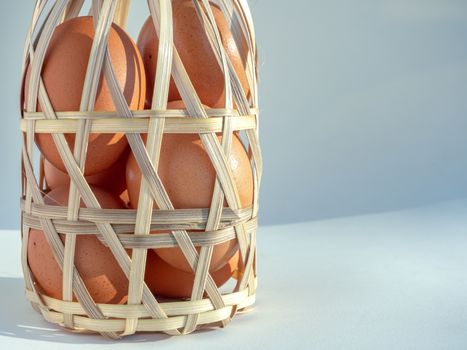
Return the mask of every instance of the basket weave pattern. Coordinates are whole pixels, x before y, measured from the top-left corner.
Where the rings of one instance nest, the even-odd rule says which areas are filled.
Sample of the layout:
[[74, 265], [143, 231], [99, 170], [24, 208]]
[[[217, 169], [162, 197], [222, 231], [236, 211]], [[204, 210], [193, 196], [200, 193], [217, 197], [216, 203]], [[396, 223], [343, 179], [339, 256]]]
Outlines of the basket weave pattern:
[[[79, 111], [56, 112], [52, 107], [40, 75], [46, 51], [55, 27], [65, 20], [78, 16], [83, 5], [83, 0], [55, 0], [47, 11], [47, 0], [37, 0], [24, 49], [23, 72], [30, 66], [27, 100], [22, 101], [20, 126], [23, 133], [21, 218], [22, 262], [27, 298], [46, 320], [80, 332], [98, 332], [107, 337], [117, 338], [141, 331], [161, 331], [172, 335], [187, 334], [204, 325], [226, 325], [234, 315], [254, 303], [256, 288], [256, 236], [259, 188], [262, 170], [261, 152], [258, 139], [258, 111], [256, 46], [250, 12], [245, 0], [218, 0], [213, 2], [218, 5], [229, 24], [240, 51], [246, 53], [246, 73], [250, 87], [250, 96], [246, 96], [222, 44], [208, 0], [194, 0], [196, 10], [225, 78], [225, 109], [205, 109], [199, 99], [173, 43], [171, 0], [148, 0], [149, 11], [159, 37], [159, 52], [151, 110], [131, 111], [118, 85], [107, 49], [107, 37], [113, 21], [124, 28], [129, 9], [129, 0], [93, 0], [90, 14], [94, 16], [95, 33]], [[89, 133], [125, 133], [143, 177], [137, 209], [102, 209], [83, 175]], [[157, 173], [162, 138], [165, 133], [190, 133], [199, 135], [217, 175], [210, 208], [175, 209]], [[95, 304], [74, 265], [76, 237], [81, 234], [96, 235], [111, 251], [129, 281], [127, 304]], [[144, 282], [147, 249], [179, 247], [195, 274], [191, 298], [187, 300], [158, 301]], [[42, 168], [34, 168], [34, 137], [36, 133], [51, 133], [71, 180], [68, 205], [62, 207], [43, 204], [45, 187]], [[63, 301], [40, 294], [27, 261], [28, 235], [31, 228], [42, 230], [63, 273]], [[232, 291], [221, 293], [208, 271], [214, 246], [234, 239], [238, 241], [242, 269], [236, 273], [237, 284]], [[251, 160], [254, 186], [253, 205], [242, 209], [228, 160], [234, 132], [241, 132]], [[116, 110], [111, 112], [93, 112], [100, 74], [107, 80]], [[185, 110], [167, 110], [168, 89], [171, 75], [186, 106]], [[64, 133], [75, 133], [74, 151], [69, 148]], [[154, 230], [166, 230], [170, 233], [149, 234]], [[147, 133], [147, 143], [143, 142], [140, 133]], [[41, 104], [42, 112], [36, 112], [37, 103]], [[85, 203], [85, 208], [79, 208], [80, 199]], [[132, 249], [131, 259], [125, 249]], [[186, 231], [203, 230], [202, 234]], [[58, 234], [66, 235], [63, 243]], [[153, 209], [154, 201], [160, 209]], [[222, 141], [217, 138], [217, 134], [222, 134]], [[229, 206], [223, 208], [224, 199]]]

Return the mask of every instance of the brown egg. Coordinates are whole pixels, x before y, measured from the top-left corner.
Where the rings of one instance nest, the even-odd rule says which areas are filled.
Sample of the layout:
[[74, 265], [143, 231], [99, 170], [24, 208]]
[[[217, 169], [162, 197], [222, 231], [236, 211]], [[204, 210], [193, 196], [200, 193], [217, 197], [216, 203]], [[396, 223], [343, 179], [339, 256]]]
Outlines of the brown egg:
[[[188, 134], [164, 134], [162, 142], [158, 173], [173, 204], [176, 209], [210, 208], [216, 175], [215, 170], [207, 153], [198, 135]], [[229, 159], [229, 164], [232, 170], [236, 186], [239, 193], [241, 206], [246, 207], [252, 205], [253, 191], [253, 179], [250, 161], [243, 145], [238, 137], [234, 135], [232, 141], [232, 147]], [[131, 207], [137, 208], [141, 179], [141, 173], [133, 154], [131, 153], [127, 163], [126, 178]], [[237, 241], [235, 239], [215, 246], [209, 271], [215, 271], [227, 263], [237, 249]], [[177, 268], [187, 272], [192, 271], [182, 252], [179, 248], [164, 248], [156, 250], [157, 254], [168, 263]], [[181, 108], [181, 101], [169, 103], [169, 108]], [[222, 136], [218, 136], [220, 142]]]
[[[193, 2], [189, 0], [174, 0], [172, 4], [173, 10], [174, 42], [183, 63], [201, 102], [214, 108], [224, 108], [224, 77], [196, 12]], [[152, 19], [148, 18], [142, 28], [138, 38], [138, 45], [145, 65], [147, 81], [147, 101], [152, 101], [159, 42]], [[248, 97], [249, 87], [245, 71], [246, 57], [242, 57], [238, 49], [228, 24], [221, 11], [217, 6], [211, 5], [215, 20], [220, 33], [223, 45], [240, 80], [242, 87]], [[180, 100], [180, 95], [172, 78], [170, 85], [169, 101]]]
[[[146, 269], [145, 276], [145, 281], [153, 294], [159, 295], [170, 298], [190, 298], [191, 296], [195, 276], [193, 272], [185, 272], [177, 269], [168, 264], [152, 251], [148, 250]], [[210, 274], [218, 287], [224, 285], [232, 276], [237, 269], [240, 254], [236, 253], [228, 262], [218, 270]]]
[[[128, 195], [126, 189], [126, 183], [125, 176], [126, 164], [130, 151], [129, 146], [111, 167], [93, 175], [84, 176], [90, 185], [94, 185], [107, 190], [111, 193], [117, 195], [126, 203], [128, 202]], [[48, 160], [44, 158], [44, 175], [48, 188], [53, 189], [70, 184], [70, 178], [67, 173], [63, 172], [51, 164]]]
[[[82, 93], [89, 57], [94, 35], [93, 17], [77, 17], [63, 23], [56, 28], [53, 34], [47, 50], [42, 70], [42, 77], [51, 102], [55, 111], [79, 111]], [[112, 24], [109, 35], [108, 48], [117, 80], [120, 87], [130, 108], [135, 110], [144, 108], [146, 81], [141, 57], [135, 44], [129, 36], [118, 25]], [[127, 145], [127, 140], [123, 133], [112, 134], [102, 133], [92, 133], [89, 137], [87, 154], [85, 166], [85, 175], [91, 175], [108, 168], [115, 162], [124, 151]], [[40, 150], [51, 163], [60, 170], [65, 171], [65, 167], [52, 138], [51, 134], [37, 133], [36, 142]], [[114, 111], [115, 107], [107, 84], [102, 74], [97, 93], [94, 111]], [[75, 134], [65, 134], [66, 139], [71, 148], [74, 148]], [[26, 100], [30, 73], [29, 68], [26, 75], [25, 88]], [[41, 112], [41, 107], [38, 103], [37, 110]]]
[[[127, 299], [128, 280], [121, 269], [110, 250], [106, 247], [93, 235], [77, 235], [74, 263], [83, 281], [91, 296], [96, 303], [108, 303], [115, 304], [124, 303]], [[28, 263], [41, 291], [51, 297], [62, 300], [62, 273], [42, 230], [31, 229], [28, 244]], [[97, 187], [91, 187], [102, 208], [114, 209], [123, 208], [123, 204], [119, 198]], [[44, 198], [45, 204], [67, 206], [69, 186], [63, 186], [50, 191]], [[64, 235], [60, 234], [61, 240], [65, 241]], [[84, 207], [82, 201], [80, 207]]]

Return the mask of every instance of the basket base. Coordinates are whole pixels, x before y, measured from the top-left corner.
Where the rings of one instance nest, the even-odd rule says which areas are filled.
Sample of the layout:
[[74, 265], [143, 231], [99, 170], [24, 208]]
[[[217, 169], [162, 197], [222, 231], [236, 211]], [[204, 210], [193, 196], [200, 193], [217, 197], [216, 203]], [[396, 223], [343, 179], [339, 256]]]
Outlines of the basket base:
[[[26, 297], [30, 301], [32, 308], [42, 315], [45, 320], [71, 332], [91, 334], [100, 333], [113, 333], [120, 334], [125, 330], [126, 318], [138, 319], [136, 332], [160, 332], [174, 334], [173, 332], [184, 328], [189, 315], [198, 314], [198, 325], [195, 330], [211, 328], [217, 328], [223, 325], [222, 321], [230, 320], [237, 314], [244, 314], [252, 311], [255, 300], [255, 294], [249, 295], [247, 288], [241, 291], [222, 295], [225, 307], [215, 310], [209, 298], [196, 301], [172, 301], [159, 303], [168, 318], [152, 318], [144, 305], [112, 304], [97, 304], [106, 319], [92, 319], [87, 316], [80, 303], [55, 299], [42, 294], [38, 295], [30, 290], [26, 290]], [[64, 322], [65, 314], [73, 314], [74, 328], [65, 327]], [[39, 300], [42, 300], [47, 308], [41, 310]]]

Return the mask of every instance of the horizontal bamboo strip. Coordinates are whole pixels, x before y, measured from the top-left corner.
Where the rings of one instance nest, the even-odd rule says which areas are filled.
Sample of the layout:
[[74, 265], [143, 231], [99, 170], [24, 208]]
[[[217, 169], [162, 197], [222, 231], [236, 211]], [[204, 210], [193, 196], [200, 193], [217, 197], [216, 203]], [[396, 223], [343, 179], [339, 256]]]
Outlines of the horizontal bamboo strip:
[[[58, 219], [51, 219], [54, 225], [57, 225], [57, 232], [65, 234], [69, 233], [78, 234], [99, 234], [98, 230], [95, 224], [90, 222], [84, 221], [71, 222], [66, 220]], [[150, 230], [152, 231], [156, 230], [160, 231], [167, 230], [203, 230], [206, 228], [206, 224], [202, 223], [187, 223], [165, 224], [159, 224], [155, 223], [150, 225]], [[24, 223], [27, 227], [39, 229], [40, 219], [25, 212], [23, 214], [23, 219]], [[134, 232], [135, 227], [135, 223], [130, 224], [112, 224], [117, 234]], [[226, 222], [219, 225], [219, 228], [224, 228], [229, 227], [229, 223]]]
[[[177, 242], [171, 233], [160, 233], [149, 235], [136, 235], [130, 232], [134, 232], [134, 225], [113, 225], [115, 231], [120, 241], [125, 248], [144, 248], [148, 249], [155, 248], [163, 248], [178, 247]], [[233, 226], [222, 228], [217, 230], [205, 232], [188, 232], [189, 236], [195, 246], [202, 246], [217, 245], [236, 238], [235, 230]], [[91, 235], [96, 235], [100, 238], [100, 233], [95, 225], [91, 223], [85, 223], [73, 221], [62, 221], [52, 220], [57, 232], [62, 234]], [[39, 219], [27, 214], [23, 214], [23, 222], [25, 226], [35, 229], [41, 230], [42, 228]], [[255, 231], [257, 227], [257, 222], [256, 218], [243, 223], [247, 232]], [[166, 230], [174, 229], [171, 225]], [[151, 229], [156, 231], [156, 228]]]
[[[163, 210], [155, 209], [152, 212], [152, 224], [158, 224], [203, 223], [207, 220], [209, 209], [205, 208], [185, 209]], [[79, 221], [102, 222], [117, 224], [134, 224], [136, 217], [136, 209], [104, 209], [80, 208], [78, 218]], [[62, 206], [39, 204], [32, 203], [30, 212], [33, 216], [67, 220], [67, 208]], [[222, 212], [221, 221], [228, 222], [245, 221], [251, 217], [252, 209], [251, 207], [235, 210], [225, 207]], [[21, 199], [21, 209], [25, 210], [25, 202]]]
[[[73, 320], [77, 330], [84, 330], [98, 332], [120, 332], [124, 330], [125, 324], [125, 319], [107, 319], [103, 320], [91, 319], [83, 316], [75, 315]], [[152, 332], [167, 331], [183, 327], [188, 316], [173, 316], [165, 319], [139, 319], [138, 325], [135, 331], [144, 332]], [[228, 317], [232, 310], [232, 306], [226, 306], [225, 308], [200, 313], [198, 324], [201, 325], [213, 323], [220, 321]], [[63, 314], [55, 311], [43, 311], [43, 314], [47, 321], [57, 324], [63, 324]], [[245, 301], [237, 306], [239, 308], [245, 308], [255, 303], [254, 295], [245, 299]]]
[[[118, 119], [120, 118], [117, 112], [113, 111], [59, 111], [55, 113], [58, 120], [71, 119], [106, 119], [111, 118]], [[167, 110], [131, 110], [132, 118], [138, 119], [143, 118], [178, 118], [180, 117], [191, 118], [186, 109], [169, 109]], [[208, 117], [242, 117], [236, 109], [212, 108], [210, 109], [206, 109], [206, 113]], [[48, 120], [43, 112], [23, 112], [22, 118], [28, 120]], [[244, 116], [256, 117], [258, 110], [257, 108], [250, 108], [250, 113]]]
[[[184, 301], [160, 301], [161, 307], [168, 316], [175, 316], [184, 315], [207, 312], [214, 310], [212, 302], [207, 298], [193, 302], [188, 300]], [[115, 317], [119, 318], [132, 317], [144, 318], [145, 317], [151, 317], [146, 308], [142, 305], [114, 304], [96, 304], [106, 317]], [[85, 312], [80, 303], [76, 302], [64, 301], [52, 298], [45, 295], [41, 295], [42, 301], [52, 310], [63, 313], [72, 313], [78, 315], [85, 315]], [[244, 307], [250, 306], [254, 301], [255, 295], [248, 295], [248, 288], [237, 292], [225, 294], [222, 296], [226, 306], [231, 306], [236, 304], [240, 304]], [[26, 289], [26, 296], [32, 303], [38, 303], [40, 298], [32, 291]]]
[[[164, 127], [164, 133], [209, 133], [222, 131], [223, 120], [220, 116], [206, 119], [198, 119], [182, 117], [173, 117], [166, 120]], [[91, 119], [91, 133], [148, 133], [149, 119], [139, 118], [132, 119], [124, 118], [103, 118], [101, 119]], [[78, 129], [80, 119], [61, 119], [53, 120], [35, 119], [35, 124], [34, 133], [75, 133]], [[232, 130], [237, 131], [255, 129], [256, 125], [255, 117], [251, 116], [235, 117], [232, 122]], [[26, 133], [28, 121], [25, 119], [20, 121], [20, 130]]]

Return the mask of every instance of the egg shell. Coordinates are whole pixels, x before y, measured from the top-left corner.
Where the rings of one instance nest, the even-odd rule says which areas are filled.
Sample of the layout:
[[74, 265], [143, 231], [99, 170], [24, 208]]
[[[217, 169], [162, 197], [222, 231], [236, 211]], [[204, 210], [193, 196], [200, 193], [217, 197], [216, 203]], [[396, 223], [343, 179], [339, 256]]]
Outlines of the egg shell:
[[[162, 142], [158, 173], [175, 209], [210, 208], [216, 176], [215, 170], [198, 134], [164, 134]], [[231, 152], [228, 159], [239, 195], [241, 207], [247, 207], [252, 204], [253, 196], [253, 178], [251, 164], [246, 151], [238, 136], [233, 135]], [[126, 172], [126, 178], [131, 207], [137, 208], [141, 179], [141, 173], [133, 154], [131, 153], [128, 160]], [[235, 238], [231, 240], [217, 245], [214, 248], [209, 271], [215, 271], [227, 263], [239, 247]], [[162, 248], [156, 250], [157, 254], [168, 263], [181, 270], [188, 272], [192, 271], [181, 250], [181, 248]], [[169, 103], [168, 108], [183, 108], [183, 102], [177, 101]], [[218, 135], [219, 143], [222, 137]], [[142, 135], [144, 140], [147, 135]]]
[[[123, 153], [115, 163], [111, 167], [93, 175], [85, 176], [86, 180], [90, 185], [94, 185], [107, 190], [112, 193], [118, 196], [126, 203], [128, 202], [128, 194], [126, 188], [126, 182], [125, 178], [126, 164], [130, 150], [128, 146]], [[48, 188], [53, 189], [70, 184], [70, 178], [68, 174], [57, 168], [44, 157], [44, 175]]]
[[[68, 20], [56, 27], [53, 34], [44, 59], [41, 75], [51, 103], [55, 111], [78, 111], [80, 107], [82, 92], [94, 35], [93, 17], [86, 16]], [[135, 44], [125, 31], [113, 23], [108, 36], [108, 49], [117, 81], [130, 108], [134, 110], [143, 109], [146, 91], [146, 81], [144, 69], [141, 57]], [[89, 137], [85, 168], [85, 175], [92, 175], [110, 167], [119, 157], [127, 147], [127, 141], [124, 133], [91, 133]], [[56, 167], [62, 171], [66, 171], [51, 134], [43, 133], [37, 133], [35, 139], [37, 145], [46, 158]], [[106, 81], [102, 72], [98, 88], [94, 107], [94, 111], [115, 111], [115, 107]], [[68, 144], [73, 151], [74, 148], [75, 134], [64, 134]], [[29, 83], [30, 67], [28, 67], [25, 80], [25, 97], [27, 101]], [[36, 110], [42, 111], [39, 102]]]
[[[186, 272], [175, 268], [168, 264], [152, 251], [148, 249], [147, 262], [145, 276], [145, 281], [153, 294], [171, 298], [190, 298], [191, 296], [195, 276], [193, 272]], [[210, 274], [218, 287], [224, 285], [232, 276], [238, 267], [239, 261], [239, 253], [237, 252], [228, 262], [218, 270]]]
[[[172, 4], [174, 36], [174, 42], [182, 62], [199, 97], [201, 102], [214, 108], [222, 108], [225, 104], [224, 76], [216, 58], [210, 43], [197, 14], [192, 0], [174, 0]], [[140, 32], [137, 42], [145, 65], [147, 81], [147, 100], [151, 103], [153, 95], [153, 91], [157, 61], [159, 40], [151, 17], [149, 17], [144, 24]], [[227, 55], [230, 59], [247, 97], [249, 93], [249, 87], [245, 70], [246, 54], [241, 55], [227, 22], [220, 9], [212, 3], [211, 8]], [[180, 100], [181, 98], [173, 79], [170, 81], [169, 101]]]
[[[75, 266], [91, 296], [96, 303], [120, 304], [126, 302], [128, 290], [128, 281], [109, 248], [103, 245], [95, 235], [77, 235], [74, 261]], [[53, 255], [52, 251], [42, 230], [31, 229], [29, 233], [27, 257], [28, 263], [35, 278], [38, 288], [45, 294], [53, 298], [62, 299], [62, 272]], [[124, 205], [119, 198], [100, 188], [91, 187], [102, 208], [115, 209], [123, 208]], [[68, 200], [69, 186], [63, 186], [50, 191], [44, 198], [45, 204], [65, 206]], [[65, 234], [60, 234], [61, 241], [65, 243]], [[80, 206], [84, 207], [83, 201]], [[77, 301], [74, 295], [73, 300]]]

